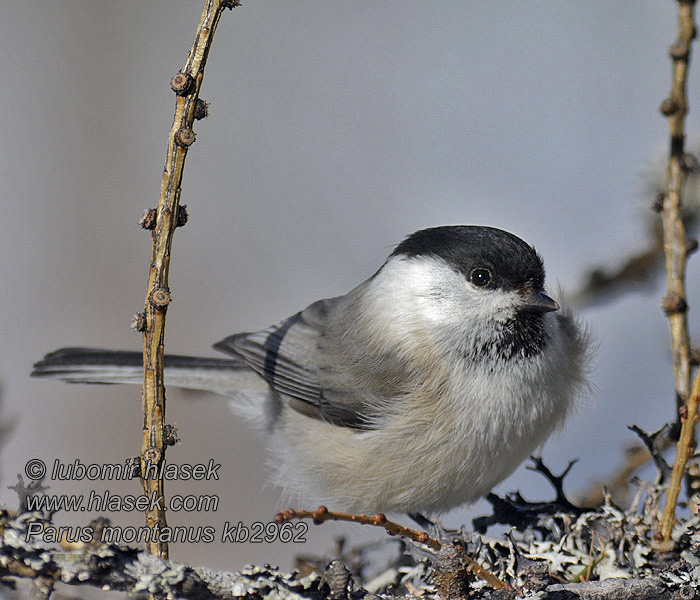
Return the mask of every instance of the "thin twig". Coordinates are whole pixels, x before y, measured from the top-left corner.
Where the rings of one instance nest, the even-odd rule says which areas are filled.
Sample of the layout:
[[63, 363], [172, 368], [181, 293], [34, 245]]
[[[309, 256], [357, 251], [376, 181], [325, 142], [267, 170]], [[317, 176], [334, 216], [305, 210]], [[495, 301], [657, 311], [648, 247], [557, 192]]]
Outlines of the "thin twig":
[[675, 510], [688, 457], [688, 451], [692, 444], [697, 406], [697, 390], [689, 401], [689, 392], [691, 376], [690, 347], [686, 315], [685, 272], [688, 247], [681, 212], [681, 194], [686, 176], [684, 164], [685, 144], [684, 121], [687, 110], [686, 82], [692, 40], [695, 36], [694, 13], [695, 0], [679, 0], [678, 37], [669, 50], [673, 63], [673, 76], [670, 96], [661, 104], [661, 110], [668, 118], [670, 137], [670, 152], [663, 203], [662, 218], [665, 259], [668, 283], [668, 292], [664, 299], [664, 308], [668, 316], [670, 329], [675, 385], [678, 409], [688, 402], [687, 417], [683, 423], [672, 477], [660, 525], [660, 532], [664, 542], [669, 543], [675, 518]]
[[698, 372], [693, 383], [693, 387], [690, 399], [687, 405], [682, 407], [681, 416], [682, 425], [680, 438], [677, 444], [677, 453], [670, 484], [667, 493], [666, 502], [660, 524], [660, 532], [663, 542], [667, 544], [670, 540], [672, 531], [675, 521], [675, 509], [680, 491], [683, 477], [688, 460], [695, 451], [694, 429], [698, 419], [698, 406], [700, 402], [700, 372]]
[[663, 485], [668, 479], [672, 472], [672, 469], [658, 448], [660, 443], [669, 439], [668, 434], [671, 428], [671, 424], [665, 424], [662, 428], [655, 432], [650, 434], [635, 425], [627, 427], [640, 437], [651, 455], [658, 470], [657, 485]]
[[[176, 109], [170, 133], [159, 202], [152, 227], [152, 245], [145, 307], [143, 412], [144, 416], [141, 461], [141, 470], [144, 493], [149, 497], [164, 499], [164, 487], [162, 479], [154, 476], [148, 467], [158, 465], [164, 460], [166, 447], [163, 433], [165, 424], [165, 401], [163, 369], [165, 316], [170, 299], [168, 277], [172, 240], [175, 228], [181, 223], [179, 205], [182, 178], [187, 149], [194, 141], [193, 123], [206, 60], [220, 16], [225, 8], [232, 8], [237, 2], [230, 0], [206, 0], [195, 38], [184, 67], [173, 79], [171, 84], [177, 95]], [[146, 525], [151, 529], [157, 524], [162, 528], [166, 526], [165, 508], [160, 501], [146, 511]], [[151, 536], [147, 546], [149, 552], [163, 559], [168, 559], [168, 545], [156, 536]]]
[[560, 507], [560, 510], [571, 512], [582, 512], [581, 508], [576, 506], [568, 500], [563, 489], [563, 482], [573, 467], [578, 461], [578, 459], [571, 460], [563, 472], [559, 476], [555, 476], [545, 464], [540, 456], [530, 457], [534, 464], [526, 466], [527, 470], [538, 472], [545, 476], [555, 490], [556, 496], [554, 503]]
[[669, 51], [673, 61], [673, 72], [671, 94], [661, 105], [661, 110], [668, 118], [670, 138], [670, 151], [662, 209], [663, 240], [668, 284], [668, 290], [663, 306], [668, 315], [671, 333], [673, 365], [678, 408], [687, 402], [690, 386], [690, 348], [686, 315], [685, 273], [687, 253], [687, 241], [681, 211], [681, 195], [686, 176], [686, 170], [684, 166], [685, 146], [684, 120], [687, 112], [686, 81], [692, 40], [695, 34], [693, 19], [694, 0], [679, 0], [678, 38]]
[[[354, 514], [329, 511], [324, 505], [313, 511], [287, 509], [278, 513], [274, 519], [278, 524], [295, 519], [311, 519], [317, 525], [329, 520], [352, 522], [384, 528], [389, 535], [403, 537], [423, 544], [438, 552], [444, 545], [437, 539], [432, 537], [426, 532], [406, 527], [387, 519], [383, 513], [378, 513], [374, 515]], [[464, 553], [464, 558], [473, 571], [495, 589], [510, 587], [499, 578], [480, 566]]]

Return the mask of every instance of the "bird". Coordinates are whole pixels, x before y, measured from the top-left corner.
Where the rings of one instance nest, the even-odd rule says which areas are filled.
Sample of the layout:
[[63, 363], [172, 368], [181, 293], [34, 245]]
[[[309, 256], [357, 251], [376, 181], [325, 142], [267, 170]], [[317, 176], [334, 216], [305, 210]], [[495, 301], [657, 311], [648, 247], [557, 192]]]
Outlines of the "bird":
[[[488, 226], [452, 225], [421, 229], [403, 239], [374, 274], [344, 295], [322, 300], [260, 331], [230, 335], [213, 346], [230, 358], [207, 358], [172, 355], [165, 356], [165, 385], [212, 391], [230, 398], [233, 408], [257, 425], [267, 437], [271, 477], [287, 497], [357, 513], [393, 512], [438, 515], [485, 496], [562, 426], [589, 388], [591, 337], [585, 325], [546, 293], [543, 260], [533, 247], [512, 233]], [[34, 365], [33, 376], [57, 378], [74, 383], [143, 383], [142, 353], [84, 348], [61, 348]]]

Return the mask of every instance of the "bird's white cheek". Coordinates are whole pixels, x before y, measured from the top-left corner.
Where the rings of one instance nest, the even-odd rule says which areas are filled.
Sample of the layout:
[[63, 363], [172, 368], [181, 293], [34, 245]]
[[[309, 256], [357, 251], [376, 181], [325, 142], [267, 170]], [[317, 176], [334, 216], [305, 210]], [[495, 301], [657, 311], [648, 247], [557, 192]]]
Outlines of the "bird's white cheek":
[[465, 320], [486, 326], [494, 322], [502, 322], [512, 319], [516, 313], [515, 307], [519, 304], [519, 298], [516, 292], [506, 292], [499, 290], [478, 289], [465, 281], [460, 294], [455, 294], [451, 314], [459, 315]]
[[366, 337], [366, 345], [381, 353], [392, 352], [412, 362], [423, 358], [430, 361], [426, 365], [434, 365], [437, 360], [468, 343], [486, 344], [494, 334], [494, 324], [512, 319], [519, 299], [516, 293], [479, 288], [468, 282], [463, 274], [445, 266], [441, 261], [428, 257], [389, 261], [376, 276], [364, 297], [356, 326]]

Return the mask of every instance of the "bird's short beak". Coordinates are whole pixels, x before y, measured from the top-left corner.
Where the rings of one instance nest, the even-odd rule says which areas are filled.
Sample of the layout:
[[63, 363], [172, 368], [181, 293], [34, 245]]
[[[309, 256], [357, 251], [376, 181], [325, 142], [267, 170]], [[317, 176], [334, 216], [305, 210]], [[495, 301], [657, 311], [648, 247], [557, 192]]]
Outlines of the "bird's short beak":
[[556, 301], [541, 291], [530, 290], [524, 297], [520, 310], [527, 312], [542, 313], [559, 310], [560, 306]]

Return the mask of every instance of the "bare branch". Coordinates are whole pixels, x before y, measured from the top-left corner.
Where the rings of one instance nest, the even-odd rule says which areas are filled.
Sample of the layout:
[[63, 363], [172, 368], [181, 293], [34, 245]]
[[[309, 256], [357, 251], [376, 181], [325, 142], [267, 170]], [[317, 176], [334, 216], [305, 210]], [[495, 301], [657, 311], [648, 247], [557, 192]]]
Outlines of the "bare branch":
[[661, 450], [664, 446], [664, 441], [669, 439], [668, 433], [671, 428], [670, 424], [666, 424], [660, 430], [650, 434], [635, 425], [627, 427], [639, 436], [642, 440], [654, 461], [658, 471], [658, 484], [663, 485], [667, 480], [672, 471], [671, 467], [664, 458]]
[[686, 317], [685, 272], [688, 248], [681, 212], [681, 194], [686, 178], [684, 121], [687, 110], [686, 82], [692, 41], [695, 36], [694, 14], [695, 0], [679, 0], [678, 37], [669, 50], [673, 63], [673, 76], [670, 96], [661, 104], [661, 112], [668, 117], [670, 137], [670, 152], [664, 196], [662, 214], [664, 249], [668, 284], [668, 291], [663, 304], [669, 320], [676, 395], [679, 410], [688, 401], [687, 416], [683, 423], [672, 477], [660, 525], [660, 532], [664, 542], [669, 543], [675, 518], [675, 510], [690, 449], [693, 444], [694, 430], [697, 412], [697, 391], [689, 401], [691, 371], [690, 360], [690, 345]]
[[[384, 528], [389, 535], [400, 536], [421, 543], [438, 552], [442, 550], [444, 546], [438, 539], [430, 537], [427, 533], [406, 527], [387, 519], [383, 513], [379, 513], [369, 516], [329, 511], [324, 505], [313, 511], [287, 509], [276, 514], [275, 521], [280, 523], [295, 519], [312, 519], [315, 524], [321, 524], [327, 520], [344, 521], [380, 527]], [[472, 560], [459, 548], [463, 561], [479, 576], [495, 589], [508, 588], [507, 584]]]
[[[230, 0], [206, 0], [194, 41], [184, 67], [171, 81], [171, 86], [177, 97], [175, 113], [170, 133], [165, 166], [163, 174], [160, 198], [155, 214], [149, 213], [142, 216], [142, 226], [151, 230], [152, 244], [143, 326], [144, 338], [143, 433], [141, 459], [143, 492], [150, 497], [164, 497], [163, 479], [148, 476], [147, 465], [160, 464], [165, 458], [167, 440], [164, 435], [165, 421], [165, 400], [163, 369], [164, 363], [164, 333], [166, 312], [170, 299], [168, 276], [173, 235], [176, 227], [184, 224], [186, 220], [179, 204], [184, 166], [188, 148], [196, 140], [192, 126], [196, 115], [200, 114], [198, 98], [207, 57], [220, 16], [225, 8], [231, 8], [239, 3]], [[161, 527], [167, 527], [164, 507], [155, 502], [146, 512], [146, 525], [151, 529], [157, 524]], [[147, 544], [149, 551], [163, 559], [168, 557], [168, 543], [152, 538]]]

